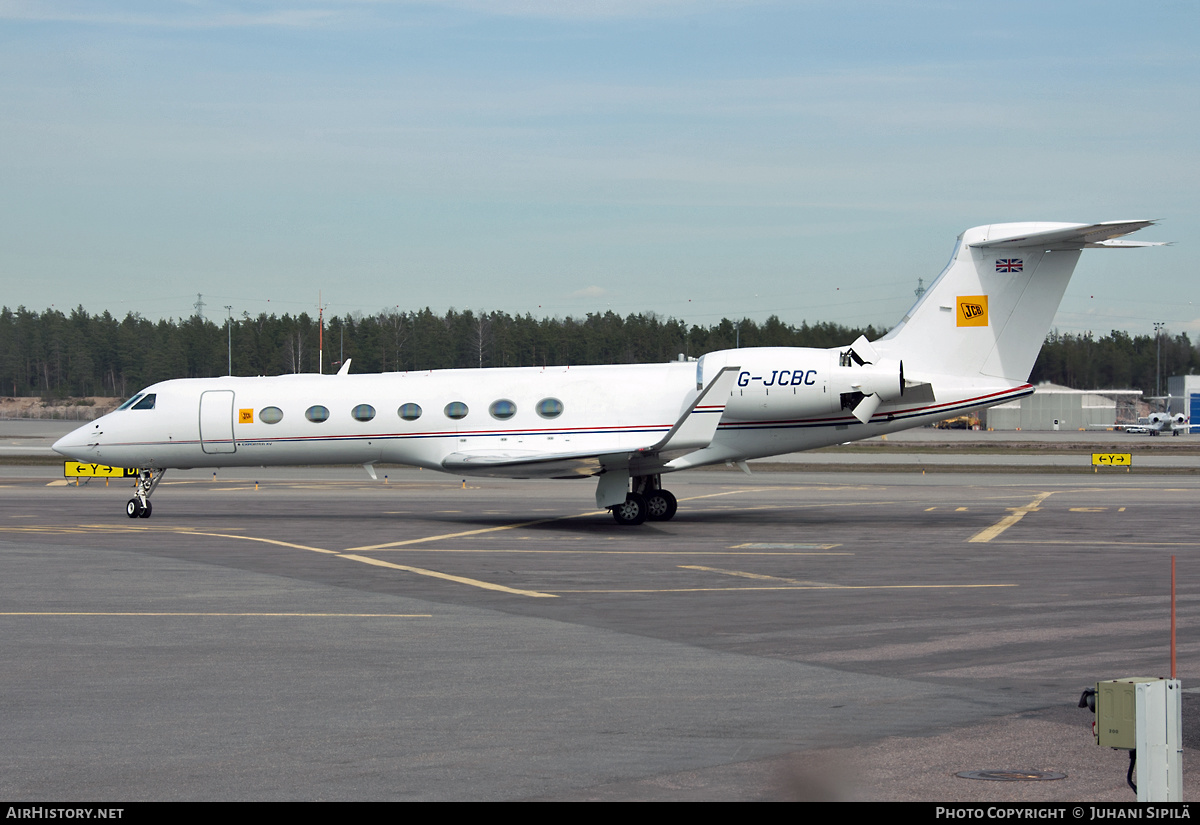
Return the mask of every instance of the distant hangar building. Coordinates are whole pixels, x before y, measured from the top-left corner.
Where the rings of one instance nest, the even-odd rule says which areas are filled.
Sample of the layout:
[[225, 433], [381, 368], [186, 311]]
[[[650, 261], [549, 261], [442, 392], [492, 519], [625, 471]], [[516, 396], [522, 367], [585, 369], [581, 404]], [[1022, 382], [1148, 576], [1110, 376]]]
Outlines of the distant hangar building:
[[1194, 433], [1200, 431], [1200, 376], [1194, 375], [1184, 375], [1168, 377], [1168, 391], [1169, 395], [1168, 410], [1171, 414], [1183, 413], [1189, 420], [1188, 433]]
[[[1137, 423], [1137, 407], [1142, 395], [1141, 390], [1076, 390], [1046, 382], [1035, 386], [1033, 395], [988, 409], [986, 413], [986, 428], [993, 430], [1083, 430], [1110, 427], [1117, 423]], [[1200, 385], [1196, 392], [1200, 396]]]

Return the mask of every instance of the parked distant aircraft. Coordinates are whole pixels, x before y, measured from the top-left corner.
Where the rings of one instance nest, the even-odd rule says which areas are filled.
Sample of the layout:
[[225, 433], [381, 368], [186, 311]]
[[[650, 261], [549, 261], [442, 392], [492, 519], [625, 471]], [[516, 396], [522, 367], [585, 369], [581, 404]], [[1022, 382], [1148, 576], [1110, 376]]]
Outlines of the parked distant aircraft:
[[676, 514], [676, 498], [662, 486], [662, 476], [682, 469], [794, 452], [893, 432], [1031, 395], [1027, 379], [1082, 249], [1155, 246], [1117, 239], [1154, 222], [1141, 220], [1094, 224], [1014, 223], [975, 227], [960, 235], [949, 264], [893, 330], [873, 343], [863, 338], [834, 349], [754, 348], [710, 352], [696, 361], [640, 365], [470, 369], [350, 376], [347, 363], [336, 375], [296, 375], [169, 380], [150, 386], [107, 415], [64, 436], [53, 448], [73, 460], [139, 468], [135, 495], [126, 505], [129, 518], [151, 516], [150, 495], [170, 468], [357, 463], [395, 462], [463, 475], [521, 478], [597, 478], [596, 503], [624, 525], [671, 518]]
[[1186, 434], [1189, 430], [1189, 422], [1187, 417], [1181, 413], [1172, 414], [1165, 412], [1156, 412], [1150, 414], [1144, 423], [1140, 421], [1136, 424], [1119, 424], [1113, 425], [1108, 429], [1121, 429], [1130, 434], [1148, 434], [1152, 436], [1157, 436], [1169, 425], [1173, 436], [1178, 436], [1181, 432]]

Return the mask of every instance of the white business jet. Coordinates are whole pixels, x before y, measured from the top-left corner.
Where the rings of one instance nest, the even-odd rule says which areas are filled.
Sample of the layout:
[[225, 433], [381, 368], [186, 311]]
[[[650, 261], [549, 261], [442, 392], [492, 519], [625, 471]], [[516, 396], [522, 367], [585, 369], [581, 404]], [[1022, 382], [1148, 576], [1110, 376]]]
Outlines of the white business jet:
[[862, 337], [841, 349], [751, 348], [710, 352], [696, 361], [637, 365], [474, 369], [351, 375], [347, 364], [335, 375], [309, 374], [167, 380], [144, 389], [113, 412], [64, 436], [53, 449], [77, 461], [138, 468], [136, 489], [125, 510], [130, 518], [151, 516], [150, 497], [168, 468], [362, 463], [373, 477], [375, 462], [407, 464], [460, 475], [518, 478], [597, 478], [596, 503], [623, 525], [670, 519], [676, 514], [676, 498], [661, 485], [664, 475], [693, 467], [779, 455], [890, 433], [1031, 395], [1027, 380], [1082, 249], [1159, 246], [1116, 239], [1154, 223], [1142, 220], [1095, 224], [1015, 223], [977, 227], [962, 233], [946, 268], [892, 331], [873, 343]]
[[1181, 413], [1172, 414], [1168, 412], [1154, 412], [1147, 417], [1144, 423], [1130, 424], [1115, 424], [1106, 428], [1122, 430], [1131, 434], [1148, 434], [1152, 436], [1156, 436], [1169, 427], [1173, 436], [1188, 432], [1190, 428], [1188, 417]]

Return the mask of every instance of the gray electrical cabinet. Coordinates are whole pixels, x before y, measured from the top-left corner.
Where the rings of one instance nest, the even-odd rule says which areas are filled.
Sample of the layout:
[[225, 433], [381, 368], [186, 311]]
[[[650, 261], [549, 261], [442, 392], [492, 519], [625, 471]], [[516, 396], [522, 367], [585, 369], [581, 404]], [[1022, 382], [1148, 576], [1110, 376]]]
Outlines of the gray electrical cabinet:
[[1127, 677], [1097, 683], [1095, 701], [1097, 745], [1128, 750], [1136, 750], [1136, 684], [1161, 680], [1157, 677]]

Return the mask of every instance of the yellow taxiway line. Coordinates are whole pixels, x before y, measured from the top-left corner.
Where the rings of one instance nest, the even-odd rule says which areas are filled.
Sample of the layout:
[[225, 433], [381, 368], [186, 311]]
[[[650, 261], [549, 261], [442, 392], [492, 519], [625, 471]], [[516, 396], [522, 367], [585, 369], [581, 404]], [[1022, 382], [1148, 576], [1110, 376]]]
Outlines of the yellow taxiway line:
[[822, 587], [837, 588], [841, 586], [822, 582], [799, 580], [783, 577], [751, 573], [743, 571], [729, 570], [696, 565], [679, 565], [680, 569], [694, 570], [750, 579], [782, 582], [786, 584], [808, 587]]
[[322, 613], [270, 612], [151, 612], [147, 611], [131, 612], [33, 612], [0, 612], [0, 617], [36, 616], [45, 617], [95, 617], [100, 616], [123, 617], [258, 617], [273, 618], [284, 617], [313, 618], [431, 618], [433, 614], [388, 614], [366, 613]]
[[[360, 552], [400, 549], [423, 550], [419, 545], [528, 527], [569, 519], [598, 515], [604, 511], [589, 510], [584, 512], [366, 546], [353, 547], [338, 551], [268, 538], [197, 530], [193, 528], [159, 528], [148, 525], [116, 527], [109, 525], [81, 525], [79, 529], [102, 529], [112, 532], [162, 532], [251, 541], [334, 556], [369, 565], [392, 569], [494, 591], [535, 598], [556, 598], [556, 594], [516, 588], [414, 566], [397, 564], [361, 555]], [[782, 582], [780, 586], [717, 588], [566, 590], [557, 592], [631, 593], [699, 592], [725, 590], [835, 589], [927, 589], [1005, 587], [1016, 585], [887, 585], [865, 586], [836, 585], [696, 566], [680, 566], [684, 568], [760, 580]], [[1012, 508], [1012, 512], [998, 523], [976, 534], [969, 542], [988, 542], [1000, 535], [1052, 494], [1043, 491], [1027, 506]], [[687, 555], [789, 556], [808, 555], [854, 555], [846, 552], [736, 552], [724, 551], [691, 552]], [[699, 500], [753, 492], [753, 488], [742, 488], [686, 498], [681, 500]], [[675, 555], [679, 551], [582, 551], [589, 553], [635, 555]], [[577, 553], [581, 551], [505, 549], [482, 552]], [[834, 504], [782, 505], [795, 507], [836, 506], [855, 506], [855, 502], [839, 502]], [[13, 532], [38, 532], [38, 527], [5, 528]], [[481, 552], [475, 550], [439, 549], [432, 552]], [[132, 615], [227, 615], [223, 614], [127, 614]], [[816, 550], [831, 549], [837, 545], [817, 545]], [[69, 528], [58, 528], [62, 532], [76, 532]], [[226, 614], [231, 615], [268, 615], [264, 614]]]
[[552, 594], [514, 588], [470, 578], [462, 577], [417, 567], [395, 564], [390, 562], [352, 554], [340, 554], [340, 557], [371, 565], [400, 570], [424, 576], [441, 579], [485, 589], [536, 598], [558, 598]]
[[994, 584], [919, 585], [787, 585], [773, 586], [667, 588], [645, 589], [586, 589], [556, 590], [556, 593], [586, 594], [591, 593], [599, 594], [603, 593], [616, 594], [714, 592], [734, 591], [743, 592], [759, 591], [802, 590], [905, 590], [1009, 588], [1019, 586], [1012, 583]]
[[374, 551], [463, 537], [477, 535], [543, 524], [550, 522], [599, 514], [603, 511], [588, 511], [583, 513], [565, 516], [546, 518], [498, 526], [438, 535], [374, 545], [346, 548], [344, 552], [348, 553], [358, 551]]
[[[256, 542], [302, 550], [343, 558], [370, 565], [394, 569], [429, 577], [436, 578], [485, 589], [538, 598], [558, 598], [554, 595], [528, 590], [522, 590], [480, 580], [457, 576], [417, 567], [399, 565], [355, 554], [348, 551], [343, 552], [267, 538], [196, 530], [189, 528], [138, 526], [137, 532], [159, 532], [222, 538]], [[518, 527], [523, 525], [515, 524], [503, 527], [477, 531], [470, 531], [466, 534]], [[130, 531], [130, 527], [115, 528], [113, 532]], [[450, 536], [428, 537], [422, 541], [430, 541]], [[526, 525], [554, 519], [546, 519], [536, 522], [525, 522]]]
[[993, 540], [1022, 519], [1027, 513], [1037, 511], [1044, 500], [1053, 494], [1053, 492], [1041, 492], [1030, 503], [1022, 507], [1010, 508], [1011, 513], [995, 524], [977, 533], [969, 539], [967, 543], [985, 543]]

